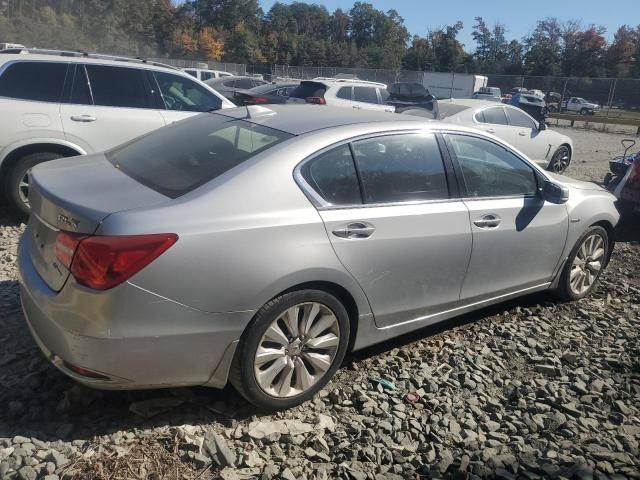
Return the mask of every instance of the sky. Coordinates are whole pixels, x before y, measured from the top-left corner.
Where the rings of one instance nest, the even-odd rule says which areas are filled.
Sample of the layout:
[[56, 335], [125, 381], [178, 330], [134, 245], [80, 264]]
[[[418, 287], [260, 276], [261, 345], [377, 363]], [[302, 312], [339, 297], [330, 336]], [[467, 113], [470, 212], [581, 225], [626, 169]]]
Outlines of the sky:
[[[475, 16], [482, 16], [490, 26], [499, 21], [507, 26], [506, 38], [510, 40], [514, 38], [520, 40], [534, 29], [536, 21], [549, 17], [555, 17], [562, 21], [579, 20], [584, 25], [595, 24], [607, 27], [607, 39], [611, 41], [616, 30], [623, 24], [640, 25], [640, 0], [611, 0], [607, 2], [588, 0], [529, 0], [524, 2], [515, 0], [477, 0], [473, 2], [467, 1], [449, 0], [434, 2], [427, 0], [368, 0], [375, 8], [385, 11], [395, 8], [403, 18], [410, 33], [424, 36], [429, 28], [435, 28], [455, 23], [458, 19], [463, 22], [464, 28], [458, 37], [468, 51], [474, 50], [475, 46], [471, 35]], [[337, 7], [347, 11], [353, 6], [354, 0], [306, 1], [323, 5], [332, 13]], [[266, 13], [276, 0], [259, 0], [263, 9]], [[279, 0], [284, 3], [292, 3], [288, 0]]]

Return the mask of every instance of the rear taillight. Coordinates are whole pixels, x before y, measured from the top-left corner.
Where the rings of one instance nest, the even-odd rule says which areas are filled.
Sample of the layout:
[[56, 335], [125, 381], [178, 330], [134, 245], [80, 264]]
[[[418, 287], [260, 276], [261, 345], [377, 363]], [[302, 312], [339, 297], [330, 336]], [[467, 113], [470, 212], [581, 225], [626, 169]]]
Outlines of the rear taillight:
[[83, 237], [76, 234], [61, 231], [56, 241], [56, 255], [59, 261], [69, 268], [72, 274], [78, 283], [97, 290], [105, 290], [113, 287], [123, 282], [145, 267], [175, 243], [178, 239], [177, 234], [161, 234], [118, 236], [99, 236]]
[[265, 97], [250, 97], [245, 100], [246, 104], [250, 105], [261, 104], [265, 104], [269, 102], [269, 98]]
[[306, 97], [306, 102], [312, 104], [323, 105], [327, 104], [324, 98], [319, 96], [312, 96], [310, 97]]

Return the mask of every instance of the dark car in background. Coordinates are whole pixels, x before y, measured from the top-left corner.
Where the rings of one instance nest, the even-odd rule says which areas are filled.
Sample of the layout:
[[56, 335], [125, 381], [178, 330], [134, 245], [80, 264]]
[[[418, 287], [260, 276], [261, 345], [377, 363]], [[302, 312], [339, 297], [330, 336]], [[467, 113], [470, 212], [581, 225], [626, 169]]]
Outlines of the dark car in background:
[[388, 85], [386, 91], [389, 96], [383, 99], [385, 105], [390, 105], [396, 107], [396, 113], [415, 115], [434, 119], [438, 117], [438, 100], [422, 84], [415, 82], [399, 82]]
[[235, 103], [235, 92], [239, 90], [247, 90], [270, 83], [257, 77], [247, 76], [234, 76], [232, 77], [226, 77], [207, 80], [205, 83], [229, 100]]
[[276, 82], [257, 86], [247, 90], [236, 90], [233, 101], [240, 106], [266, 104], [281, 104], [286, 102], [290, 94], [301, 82]]

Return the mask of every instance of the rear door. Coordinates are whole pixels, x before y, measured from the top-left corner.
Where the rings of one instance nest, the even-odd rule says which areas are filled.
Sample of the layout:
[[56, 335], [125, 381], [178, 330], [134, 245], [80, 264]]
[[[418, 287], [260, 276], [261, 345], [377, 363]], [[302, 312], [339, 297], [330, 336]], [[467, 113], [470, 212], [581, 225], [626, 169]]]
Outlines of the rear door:
[[165, 121], [156, 109], [150, 84], [147, 80], [145, 70], [136, 68], [93, 64], [78, 64], [75, 69], [69, 101], [61, 106], [61, 116], [65, 137], [70, 141], [83, 146], [88, 152], [97, 152], [106, 150], [163, 126]]
[[450, 193], [448, 178], [436, 138], [433, 134], [404, 133], [379, 136], [356, 141], [351, 145], [342, 145], [317, 156], [303, 165], [299, 172], [320, 200], [320, 213], [335, 251], [342, 263], [361, 285], [371, 304], [377, 326], [382, 327], [414, 320], [426, 320], [430, 315], [457, 304], [471, 250], [471, 235], [467, 209], [461, 200]]
[[505, 110], [502, 106], [496, 106], [483, 109], [475, 114], [475, 119], [478, 124], [478, 128], [496, 136], [508, 143], [515, 146], [516, 144], [516, 130], [508, 124], [508, 119]]
[[446, 139], [460, 172], [465, 190], [462, 194], [470, 216], [473, 239], [473, 251], [461, 293], [461, 300], [467, 303], [539, 286], [551, 281], [554, 271], [560, 260], [567, 236], [568, 220], [566, 205], [548, 203], [537, 194], [538, 186], [533, 167], [506, 148], [487, 139], [464, 134], [447, 134]]

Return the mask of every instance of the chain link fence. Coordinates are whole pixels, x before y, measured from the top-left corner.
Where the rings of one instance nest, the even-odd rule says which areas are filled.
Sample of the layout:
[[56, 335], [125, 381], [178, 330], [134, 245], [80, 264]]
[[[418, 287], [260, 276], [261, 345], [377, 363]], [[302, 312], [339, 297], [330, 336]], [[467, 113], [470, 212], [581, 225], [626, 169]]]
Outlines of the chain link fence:
[[247, 65], [245, 64], [232, 63], [209, 61], [204, 61], [187, 59], [155, 58], [151, 60], [181, 69], [188, 68], [199, 68], [217, 70], [228, 72], [237, 75], [247, 75]]

